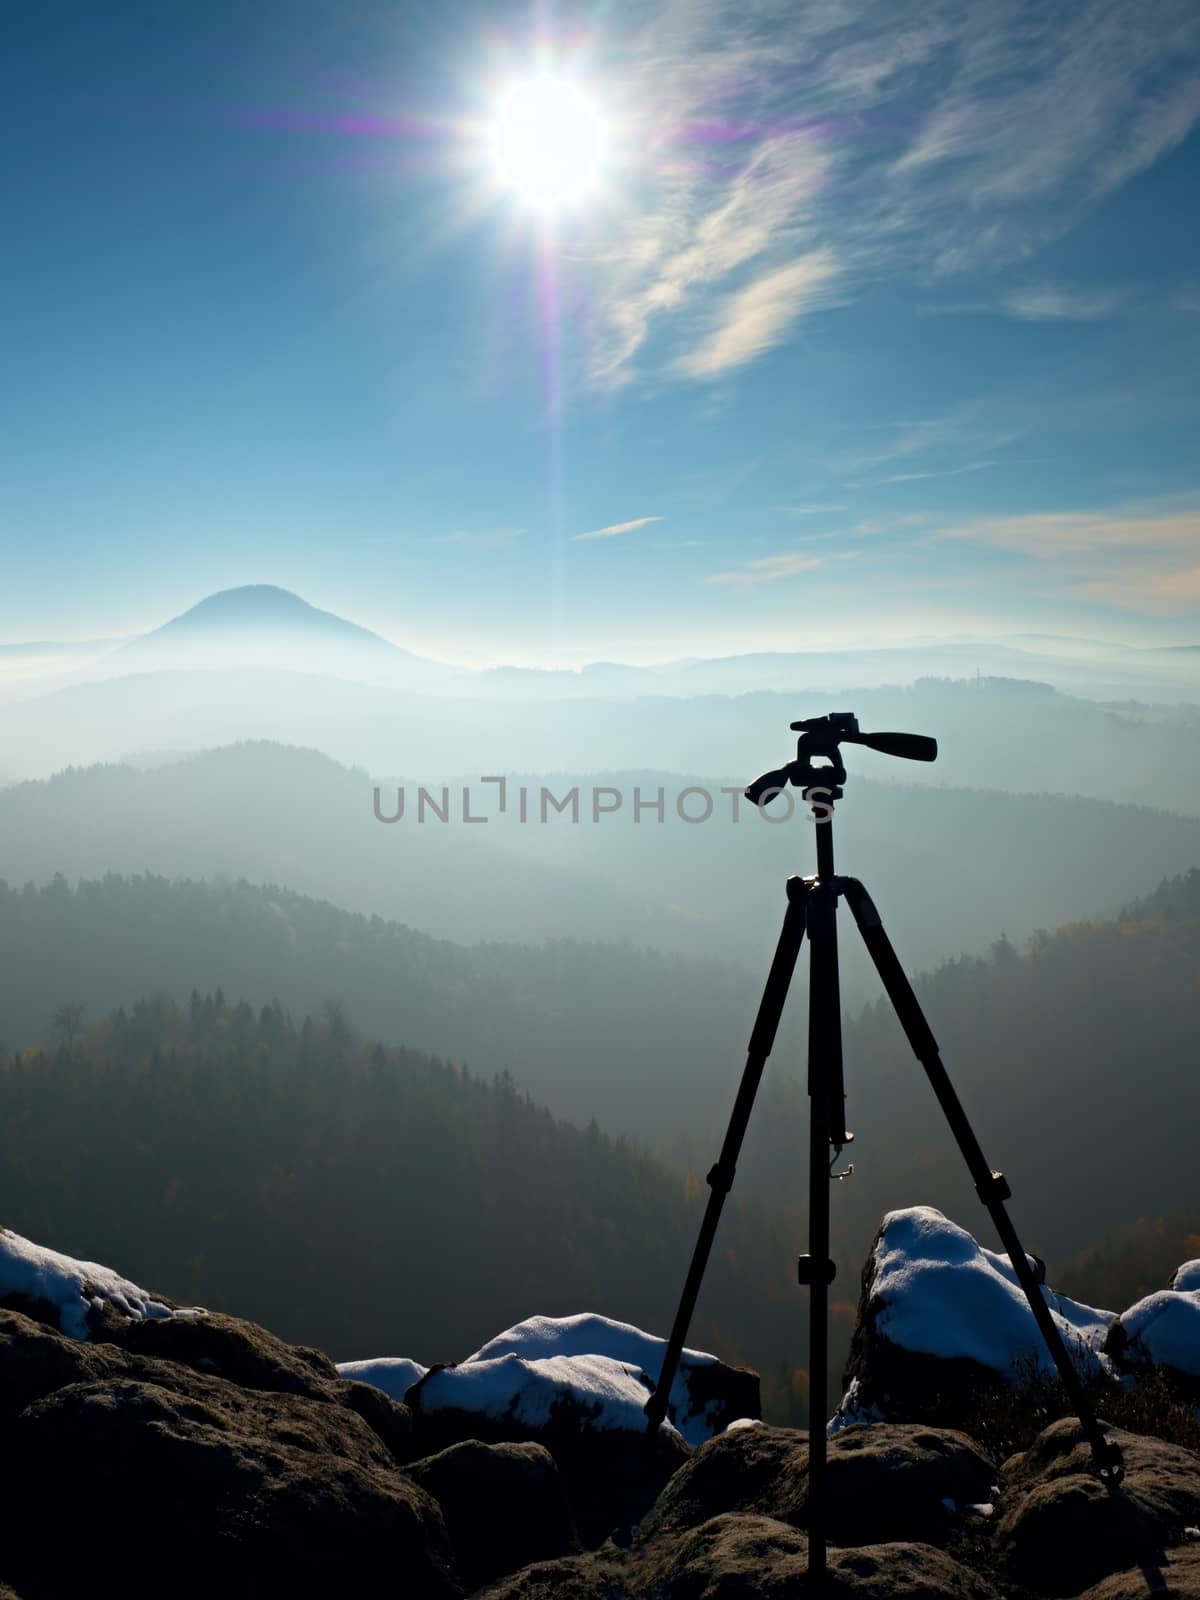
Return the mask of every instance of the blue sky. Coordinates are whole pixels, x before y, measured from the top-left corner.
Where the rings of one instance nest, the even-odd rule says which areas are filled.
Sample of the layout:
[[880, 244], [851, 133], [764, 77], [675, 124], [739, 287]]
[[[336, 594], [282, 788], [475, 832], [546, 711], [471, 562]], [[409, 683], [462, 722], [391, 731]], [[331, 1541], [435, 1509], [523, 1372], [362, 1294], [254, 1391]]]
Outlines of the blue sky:
[[[277, 582], [424, 652], [466, 660], [578, 661], [1033, 631], [1152, 642], [1200, 641], [1200, 255], [1200, 11], [1192, 0], [950, 3], [846, 0], [565, 7], [287, 3], [47, 4], [6, 19], [0, 175], [6, 238], [0, 260], [0, 640], [83, 637], [150, 627], [215, 589], [246, 582]], [[493, 179], [485, 139], [500, 96], [540, 62], [583, 83], [608, 125], [612, 154], [600, 188], [549, 220]]]

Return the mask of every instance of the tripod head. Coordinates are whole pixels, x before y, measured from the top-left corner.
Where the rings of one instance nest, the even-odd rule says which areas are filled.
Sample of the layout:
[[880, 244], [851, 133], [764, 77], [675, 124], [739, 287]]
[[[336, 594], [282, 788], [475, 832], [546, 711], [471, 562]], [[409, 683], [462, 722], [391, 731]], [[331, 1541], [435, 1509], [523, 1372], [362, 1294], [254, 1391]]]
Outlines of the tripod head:
[[[791, 723], [790, 728], [798, 733], [796, 759], [783, 767], [763, 773], [745, 789], [745, 797], [757, 806], [766, 805], [788, 784], [801, 788], [806, 798], [810, 789], [818, 789], [831, 801], [842, 798], [847, 773], [838, 747], [843, 743], [860, 744], [885, 754], [912, 760], [933, 761], [937, 755], [937, 741], [931, 737], [897, 732], [862, 733], [855, 715], [848, 713], [835, 713]], [[824, 760], [824, 765], [813, 765], [816, 759]]]

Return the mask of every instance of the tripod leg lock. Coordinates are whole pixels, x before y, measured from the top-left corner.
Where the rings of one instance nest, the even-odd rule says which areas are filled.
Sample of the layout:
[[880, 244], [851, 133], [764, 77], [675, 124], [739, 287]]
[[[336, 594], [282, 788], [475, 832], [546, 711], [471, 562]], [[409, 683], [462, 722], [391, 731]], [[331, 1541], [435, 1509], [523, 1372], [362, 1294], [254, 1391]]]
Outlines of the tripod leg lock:
[[976, 1185], [977, 1192], [985, 1205], [1007, 1202], [1012, 1197], [1011, 1190], [1003, 1173], [998, 1171], [992, 1171], [987, 1179], [982, 1181]]
[[823, 1273], [809, 1254], [799, 1256], [797, 1268], [798, 1283], [802, 1286], [810, 1286], [815, 1282], [823, 1280], [826, 1285], [832, 1284], [836, 1276], [836, 1264], [831, 1260], [826, 1260], [823, 1265]]
[[726, 1167], [719, 1161], [713, 1165], [708, 1173], [706, 1179], [707, 1184], [714, 1190], [727, 1195], [731, 1190], [734, 1180], [736, 1169], [733, 1165]]
[[1106, 1438], [1093, 1446], [1094, 1463], [1098, 1474], [1102, 1480], [1111, 1486], [1121, 1482], [1125, 1474], [1123, 1453], [1117, 1441]]

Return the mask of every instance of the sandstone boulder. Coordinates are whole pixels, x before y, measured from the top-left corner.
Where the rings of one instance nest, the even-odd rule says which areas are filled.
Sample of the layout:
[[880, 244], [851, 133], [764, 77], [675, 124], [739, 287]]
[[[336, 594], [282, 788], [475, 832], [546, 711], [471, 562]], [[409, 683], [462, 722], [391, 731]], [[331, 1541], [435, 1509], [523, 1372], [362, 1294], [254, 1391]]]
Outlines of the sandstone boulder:
[[[553, 1358], [602, 1357], [641, 1369], [654, 1385], [661, 1369], [668, 1342], [629, 1325], [593, 1313], [559, 1318], [531, 1317], [496, 1336], [468, 1359], [468, 1363], [493, 1360], [512, 1354], [531, 1361]], [[758, 1375], [749, 1369], [730, 1367], [711, 1354], [684, 1348], [668, 1405], [668, 1418], [691, 1446], [696, 1446], [741, 1418], [757, 1418], [762, 1414]]]
[[[828, 1441], [828, 1538], [845, 1547], [905, 1540], [945, 1545], [961, 1532], [965, 1522], [984, 1523], [989, 1515], [999, 1470], [971, 1440], [961, 1433], [919, 1425], [878, 1423], [848, 1427]], [[804, 1528], [808, 1519], [808, 1435], [760, 1425], [736, 1428], [702, 1446], [675, 1474], [636, 1533], [638, 1545], [696, 1526], [724, 1512], [750, 1512]]]
[[480, 1591], [473, 1600], [631, 1600], [632, 1593], [625, 1565], [615, 1553], [589, 1552], [576, 1557], [536, 1563]]
[[169, 1361], [226, 1379], [245, 1388], [326, 1398], [342, 1381], [331, 1359], [319, 1351], [288, 1343], [254, 1323], [217, 1312], [186, 1318], [128, 1319], [106, 1307], [90, 1316], [91, 1338], [115, 1345], [133, 1355]]
[[454, 1367], [435, 1367], [407, 1393], [414, 1424], [414, 1448], [429, 1455], [470, 1438], [489, 1443], [541, 1443], [550, 1451], [562, 1473], [574, 1522], [585, 1545], [592, 1548], [617, 1531], [623, 1538], [647, 1510], [690, 1450], [673, 1426], [664, 1423], [652, 1441], [646, 1441], [644, 1405], [651, 1391], [650, 1380], [637, 1368], [601, 1357], [559, 1357], [528, 1361], [512, 1353], [493, 1360], [477, 1360]]
[[[921, 1424], [881, 1424], [851, 1426], [828, 1441], [828, 1531], [830, 1540], [844, 1546], [873, 1545], [901, 1541], [942, 1545], [961, 1530], [964, 1518], [990, 1516], [998, 1470], [976, 1444], [963, 1433]], [[807, 1525], [807, 1460], [803, 1461], [781, 1507], [781, 1515], [801, 1525]]]
[[1183, 1600], [1200, 1600], [1200, 1547], [1193, 1545], [1167, 1552], [1159, 1562], [1112, 1575], [1085, 1591], [1080, 1600], [1147, 1600], [1148, 1596], [1161, 1595]]
[[1093, 1473], [1090, 1449], [1075, 1418], [1065, 1418], [1047, 1428], [1027, 1451], [1010, 1459], [1001, 1469], [1006, 1481], [996, 1533], [998, 1548], [1013, 1576], [1035, 1594], [1073, 1596], [1109, 1576], [1140, 1565], [1156, 1566], [1166, 1551], [1187, 1541], [1187, 1529], [1200, 1524], [1200, 1457], [1157, 1439], [1110, 1428], [1105, 1431], [1120, 1442], [1125, 1458], [1125, 1479], [1111, 1490]]
[[735, 1427], [706, 1442], [676, 1471], [637, 1530], [636, 1541], [640, 1546], [667, 1533], [682, 1533], [726, 1512], [752, 1512], [786, 1520], [786, 1508], [800, 1498], [799, 1485], [807, 1468], [808, 1436], [805, 1432], [759, 1424]]
[[1161, 1369], [1173, 1379], [1178, 1389], [1195, 1400], [1200, 1399], [1200, 1261], [1189, 1261], [1176, 1270], [1169, 1288], [1142, 1298], [1113, 1321], [1103, 1346], [1117, 1368], [1136, 1377], [1155, 1367]]
[[580, 1548], [557, 1465], [545, 1447], [530, 1443], [485, 1444], [474, 1440], [463, 1442], [408, 1466], [407, 1474], [439, 1503], [455, 1555], [458, 1574], [468, 1591], [534, 1563], [574, 1554]]
[[[970, 1234], [930, 1207], [914, 1207], [887, 1214], [864, 1264], [859, 1312], [846, 1373], [846, 1391], [834, 1421], [834, 1428], [856, 1422], [890, 1420], [958, 1427], [977, 1414], [989, 1393], [1002, 1393], [1025, 1375], [1053, 1375], [1053, 1365], [1008, 1257], [981, 1247]], [[1084, 1306], [1043, 1286], [1040, 1290], [1082, 1377], [1101, 1380], [1107, 1372], [1100, 1350], [1113, 1314]]]
[[325, 1600], [330, 1593], [352, 1592], [378, 1571], [404, 1572], [406, 1594], [439, 1600], [459, 1593], [441, 1512], [428, 1494], [397, 1471], [383, 1442], [351, 1411], [303, 1396], [257, 1393], [184, 1371], [185, 1391], [129, 1378], [72, 1384], [27, 1407], [6, 1432], [9, 1455], [21, 1466], [8, 1483], [7, 1565], [18, 1586], [48, 1594], [79, 1593], [82, 1561], [87, 1593], [100, 1599], [129, 1593], [131, 1567], [166, 1574], [174, 1594], [248, 1600], [269, 1593]]
[[[630, 1570], [632, 1591], [639, 1600], [790, 1600], [809, 1594], [807, 1538], [800, 1530], [775, 1518], [735, 1512], [711, 1519], [677, 1540], [665, 1539], [647, 1548]], [[994, 1600], [995, 1589], [939, 1549], [910, 1541], [847, 1549], [829, 1548], [824, 1596], [845, 1595], [864, 1600]]]
[[166, 1297], [152, 1295], [103, 1264], [73, 1258], [27, 1239], [4, 1227], [0, 1227], [0, 1308], [14, 1310], [41, 1321], [74, 1338], [86, 1339], [95, 1320], [108, 1313], [126, 1321], [188, 1319], [206, 1314], [199, 1308], [179, 1308]]

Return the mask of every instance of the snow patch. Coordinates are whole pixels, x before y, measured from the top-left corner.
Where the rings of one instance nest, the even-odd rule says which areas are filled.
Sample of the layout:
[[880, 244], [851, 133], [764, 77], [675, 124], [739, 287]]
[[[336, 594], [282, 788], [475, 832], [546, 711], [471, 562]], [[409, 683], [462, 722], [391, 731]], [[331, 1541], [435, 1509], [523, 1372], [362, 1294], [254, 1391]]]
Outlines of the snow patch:
[[[633, 1326], [592, 1313], [558, 1318], [534, 1316], [504, 1331], [467, 1358], [466, 1366], [513, 1354], [533, 1363], [553, 1358], [603, 1357], [614, 1362], [639, 1369], [657, 1381], [668, 1341], [643, 1332]], [[695, 1447], [714, 1435], [720, 1400], [710, 1399], [703, 1403], [693, 1398], [692, 1377], [697, 1370], [718, 1365], [716, 1356], [685, 1348], [669, 1400], [669, 1415], [687, 1442]]]
[[206, 1314], [199, 1308], [173, 1310], [109, 1268], [92, 1262], [79, 1260], [39, 1245], [0, 1227], [0, 1300], [12, 1296], [47, 1302], [57, 1309], [61, 1332], [81, 1341], [89, 1338], [88, 1312], [109, 1306], [131, 1320], [161, 1320], [172, 1317], [194, 1317]]
[[876, 1405], [864, 1405], [860, 1397], [860, 1383], [858, 1377], [853, 1377], [834, 1415], [827, 1424], [826, 1430], [827, 1436], [833, 1437], [844, 1428], [852, 1425], [886, 1421], [884, 1414]]
[[[453, 1408], [519, 1423], [531, 1429], [543, 1427], [558, 1415], [579, 1416], [592, 1430], [645, 1432], [645, 1407], [653, 1383], [638, 1366], [599, 1355], [558, 1355], [530, 1360], [512, 1352], [489, 1359], [474, 1358], [462, 1364], [433, 1370], [422, 1382], [419, 1402], [423, 1412]], [[664, 1421], [660, 1431], [674, 1435], [673, 1425]]]
[[[1193, 1376], [1200, 1376], [1200, 1263], [1192, 1262], [1175, 1275], [1176, 1288], [1156, 1292], [1138, 1302], [1121, 1316], [1120, 1324], [1136, 1354], [1157, 1365], [1164, 1365]], [[1185, 1282], [1196, 1281], [1197, 1288], [1181, 1291], [1178, 1286], [1182, 1277]], [[1187, 1268], [1198, 1267], [1197, 1275], [1189, 1274]]]
[[[874, 1256], [873, 1297], [879, 1307], [876, 1328], [892, 1343], [912, 1351], [945, 1358], [965, 1357], [1012, 1379], [1015, 1362], [1031, 1359], [1041, 1373], [1053, 1373], [1054, 1367], [1009, 1259], [979, 1245], [966, 1230], [949, 1221], [937, 1209], [922, 1206], [891, 1212], [885, 1218]], [[1099, 1349], [1116, 1314], [1083, 1305], [1042, 1286], [1040, 1291], [1082, 1376], [1094, 1376], [1109, 1371], [1109, 1362]]]
[[1172, 1290], [1180, 1292], [1188, 1292], [1200, 1290], [1200, 1260], [1190, 1260], [1179, 1267], [1174, 1275], [1170, 1286]]
[[415, 1361], [405, 1358], [375, 1358], [346, 1362], [337, 1364], [337, 1371], [342, 1378], [372, 1385], [398, 1401], [403, 1401], [407, 1390], [427, 1373], [428, 1369]]

